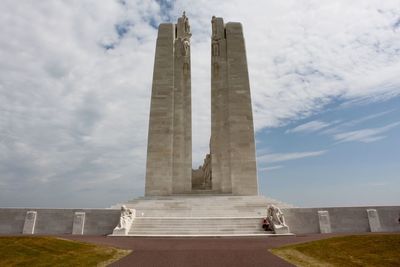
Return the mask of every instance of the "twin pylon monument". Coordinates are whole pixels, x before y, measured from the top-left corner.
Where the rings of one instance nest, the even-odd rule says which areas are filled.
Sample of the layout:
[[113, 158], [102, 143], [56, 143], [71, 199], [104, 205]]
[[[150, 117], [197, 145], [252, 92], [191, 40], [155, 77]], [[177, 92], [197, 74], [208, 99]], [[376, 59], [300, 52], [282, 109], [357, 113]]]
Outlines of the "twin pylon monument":
[[249, 80], [245, 46], [242, 27], [241, 23], [229, 23], [225, 24], [222, 18], [213, 17], [211, 21], [212, 26], [211, 47], [211, 126], [210, 153], [205, 156], [204, 165], [197, 170], [192, 170], [191, 85], [191, 47], [190, 42], [191, 34], [189, 20], [185, 14], [178, 19], [177, 24], [167, 23], [159, 25], [155, 56], [148, 140], [145, 196], [166, 196], [178, 194], [200, 194], [207, 191], [213, 194], [250, 195], [258, 195], [254, 131]]
[[[145, 195], [107, 209], [92, 209], [0, 208], [0, 234], [49, 234], [151, 236], [242, 236], [289, 235], [289, 231], [295, 234], [377, 232], [383, 231], [400, 232], [400, 206], [340, 207], [297, 208], [258, 194], [254, 133], [250, 90], [243, 30], [240, 23], [224, 23], [222, 18], [213, 17], [211, 21], [211, 126], [210, 151], [205, 157], [204, 164], [198, 169], [192, 170], [191, 87], [191, 34], [189, 20], [184, 13], [176, 24], [168, 23], [159, 25], [154, 66], [148, 141]], [[269, 227], [263, 227], [263, 221], [269, 221]]]
[[[191, 104], [191, 31], [188, 17], [183, 13], [176, 23], [164, 23], [159, 25], [155, 56], [149, 124], [145, 188], [145, 196], [130, 201], [122, 205], [121, 222], [132, 222], [125, 226], [121, 223], [114, 231], [113, 235], [148, 236], [210, 236], [243, 235], [288, 234], [288, 228], [283, 221], [283, 216], [278, 207], [287, 207], [284, 203], [258, 195], [258, 188], [254, 131], [251, 99], [245, 45], [241, 23], [224, 23], [223, 19], [213, 16], [211, 22], [212, 31], [211, 40], [211, 127], [210, 150], [205, 157], [204, 164], [197, 169], [192, 170], [192, 127]], [[263, 231], [260, 221], [266, 216], [269, 211], [276, 218], [274, 222], [274, 233]], [[274, 210], [266, 209], [272, 203]]]
[[188, 17], [183, 13], [176, 23], [164, 23], [159, 25], [154, 65], [148, 138], [145, 196], [124, 203], [121, 211], [120, 222], [114, 230], [112, 235], [145, 236], [248, 236], [283, 235], [312, 233], [400, 231], [399, 206], [385, 207], [297, 208], [279, 201], [259, 195], [257, 176], [254, 129], [246, 52], [242, 24], [235, 22], [224, 23], [223, 19], [213, 16], [211, 22], [212, 31], [210, 43], [211, 83], [211, 125], [210, 150], [205, 157], [204, 164], [197, 169], [192, 170], [191, 61], [191, 31]]

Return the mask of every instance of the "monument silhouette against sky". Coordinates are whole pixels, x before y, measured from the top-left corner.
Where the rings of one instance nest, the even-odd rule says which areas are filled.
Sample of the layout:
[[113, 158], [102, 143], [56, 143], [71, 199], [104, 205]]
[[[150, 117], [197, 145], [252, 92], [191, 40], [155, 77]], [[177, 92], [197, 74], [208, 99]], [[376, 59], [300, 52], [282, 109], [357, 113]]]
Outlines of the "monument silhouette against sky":
[[190, 41], [191, 36], [189, 20], [184, 13], [177, 24], [166, 23], [159, 26], [155, 57], [149, 126], [145, 196], [155, 196], [194, 193], [203, 193], [202, 190], [208, 190], [214, 194], [251, 195], [258, 195], [254, 131], [249, 80], [243, 31], [241, 23], [229, 23], [225, 24], [222, 18], [212, 17], [211, 56], [211, 125], [210, 154], [205, 156], [204, 165], [197, 170], [192, 170], [191, 88]]

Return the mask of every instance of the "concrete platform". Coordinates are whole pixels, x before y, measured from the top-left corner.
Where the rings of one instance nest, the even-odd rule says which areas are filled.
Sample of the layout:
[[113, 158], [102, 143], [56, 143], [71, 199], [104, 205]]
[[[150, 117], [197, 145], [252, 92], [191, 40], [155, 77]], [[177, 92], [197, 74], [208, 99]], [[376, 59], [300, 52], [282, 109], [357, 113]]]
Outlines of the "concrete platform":
[[[274, 233], [266, 233], [262, 227], [262, 219], [266, 217], [268, 205], [273, 204], [281, 208], [286, 208], [291, 207], [291, 205], [269, 198], [260, 196], [206, 195], [208, 194], [194, 195], [178, 195], [162, 197], [144, 197], [129, 201], [123, 205], [136, 210], [136, 217], [129, 232], [128, 236], [156, 236], [169, 237], [174, 236], [178, 237], [223, 236], [257, 236], [261, 235], [268, 236]], [[116, 208], [122, 204], [112, 207]]]

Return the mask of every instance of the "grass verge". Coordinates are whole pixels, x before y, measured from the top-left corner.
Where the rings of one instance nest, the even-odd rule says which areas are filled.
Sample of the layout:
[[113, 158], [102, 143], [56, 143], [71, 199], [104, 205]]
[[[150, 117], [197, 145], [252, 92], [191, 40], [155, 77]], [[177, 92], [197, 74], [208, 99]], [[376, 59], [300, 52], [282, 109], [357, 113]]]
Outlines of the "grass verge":
[[274, 254], [297, 266], [400, 266], [400, 234], [371, 234], [369, 235], [355, 235], [331, 238], [299, 244], [285, 246], [269, 250]]
[[74, 241], [52, 237], [0, 237], [0, 266], [105, 266], [129, 254], [132, 251], [109, 247]]

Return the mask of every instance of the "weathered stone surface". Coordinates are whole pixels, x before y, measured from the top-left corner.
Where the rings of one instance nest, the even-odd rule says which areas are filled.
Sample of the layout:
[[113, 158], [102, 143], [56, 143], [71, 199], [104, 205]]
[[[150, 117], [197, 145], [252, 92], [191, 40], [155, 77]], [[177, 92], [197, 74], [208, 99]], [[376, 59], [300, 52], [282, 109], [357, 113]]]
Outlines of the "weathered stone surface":
[[[235, 195], [258, 195], [258, 190], [255, 151], [254, 131], [246, 53], [241, 23], [229, 23], [225, 25], [222, 18], [212, 17], [211, 94], [212, 119], [211, 127], [210, 156], [212, 160], [206, 176], [208, 181], [212, 181], [211, 188], [215, 193], [231, 193]], [[152, 96], [149, 127], [147, 165], [146, 172], [146, 196], [170, 195], [195, 192], [192, 188], [200, 189], [192, 183], [192, 168], [191, 99], [190, 25], [188, 19], [184, 13], [177, 24], [161, 24], [159, 28], [154, 68]], [[195, 171], [195, 182], [200, 171]], [[209, 186], [204, 186], [200, 188], [208, 190]]]
[[211, 158], [211, 154], [207, 154], [205, 158], [203, 163], [198, 169], [192, 170], [192, 190], [211, 190], [212, 182]]
[[[59, 235], [66, 234], [71, 234], [73, 231], [73, 224], [75, 212], [85, 212], [85, 218], [84, 235], [102, 235], [111, 234], [116, 225], [118, 224], [120, 216], [120, 209], [46, 209], [38, 208], [34, 210], [37, 212], [34, 230], [34, 234], [44, 235], [49, 234]], [[0, 208], [0, 234], [22, 234], [27, 213], [28, 211], [32, 211], [32, 209], [22, 208]]]
[[321, 233], [331, 233], [331, 225], [330, 221], [329, 212], [327, 211], [318, 211], [319, 222], [320, 232]]
[[191, 112], [191, 87], [190, 64], [190, 26], [187, 16], [183, 15], [176, 24], [160, 24], [158, 34], [154, 67], [152, 95], [149, 124], [145, 196], [169, 195], [179, 193], [186, 193], [191, 191], [192, 151]]
[[369, 224], [371, 232], [380, 232], [381, 230], [381, 226], [378, 213], [376, 209], [367, 209], [366, 212], [367, 212]]
[[230, 169], [230, 145], [229, 122], [229, 91], [227, 77], [227, 44], [225, 36], [225, 26], [222, 18], [212, 17], [211, 58], [211, 136], [210, 149], [212, 161], [212, 188], [223, 193], [232, 193], [232, 185]]
[[34, 234], [35, 230], [37, 213], [36, 211], [27, 211], [26, 214], [25, 220], [22, 233], [25, 234]]
[[173, 137], [173, 168], [172, 193], [187, 193], [191, 191], [192, 186], [191, 182], [192, 166], [192, 144], [191, 111], [191, 73], [190, 68], [191, 64], [190, 57], [190, 39], [191, 35], [190, 30], [189, 20], [184, 13], [175, 26], [177, 35], [175, 40], [174, 67], [174, 111], [173, 115], [174, 120]]
[[212, 128], [211, 139], [212, 177], [214, 191], [219, 189], [222, 193], [231, 193], [235, 195], [257, 195], [258, 191], [253, 120], [250, 89], [244, 38], [241, 24], [229, 22], [225, 26], [222, 18], [212, 18], [211, 67]]
[[85, 219], [86, 215], [85, 212], [75, 212], [74, 215], [73, 225], [72, 232], [73, 235], [83, 235], [84, 231], [85, 223]]
[[[279, 207], [285, 216], [285, 222], [289, 227], [292, 234], [311, 234], [320, 233], [318, 211], [325, 210], [329, 212], [332, 233], [363, 233], [371, 231], [366, 209], [376, 209], [379, 216], [382, 232], [400, 232], [399, 216], [400, 212], [400, 206], [351, 207], [323, 208], [294, 208], [278, 201], [260, 196], [224, 196], [196, 195], [192, 196], [147, 197], [130, 201], [125, 205], [136, 208], [136, 214], [141, 218], [146, 218], [150, 221], [155, 217], [234, 217], [239, 218], [258, 217], [258, 224], [261, 228], [262, 218], [266, 216], [266, 208], [269, 203]], [[34, 234], [48, 235], [72, 234], [73, 222], [75, 212], [85, 212], [85, 226], [84, 235], [102, 235], [111, 234], [120, 219], [120, 204], [117, 209], [35, 209], [37, 215]], [[0, 208], [0, 234], [22, 234], [27, 212], [33, 209], [21, 208]], [[195, 229], [188, 224], [188, 229]], [[162, 229], [167, 232], [166, 228]]]
[[154, 64], [153, 83], [151, 101], [148, 139], [145, 195], [170, 195], [172, 192], [172, 185], [173, 147], [173, 117], [174, 97], [173, 93], [174, 89], [174, 50], [175, 28], [174, 24], [160, 24], [158, 31], [155, 60]]

